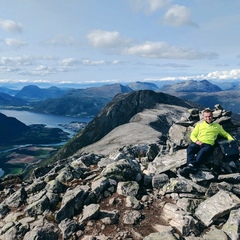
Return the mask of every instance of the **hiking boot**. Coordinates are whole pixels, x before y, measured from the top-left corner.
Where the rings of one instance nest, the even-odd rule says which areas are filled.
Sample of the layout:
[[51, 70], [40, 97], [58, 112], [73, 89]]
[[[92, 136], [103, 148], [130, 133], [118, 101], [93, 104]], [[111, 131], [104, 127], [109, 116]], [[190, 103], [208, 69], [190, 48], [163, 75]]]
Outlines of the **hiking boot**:
[[197, 169], [191, 164], [188, 165], [181, 170], [180, 171], [180, 175], [184, 177], [189, 178], [189, 174], [193, 173], [191, 174], [193, 174], [197, 172]]

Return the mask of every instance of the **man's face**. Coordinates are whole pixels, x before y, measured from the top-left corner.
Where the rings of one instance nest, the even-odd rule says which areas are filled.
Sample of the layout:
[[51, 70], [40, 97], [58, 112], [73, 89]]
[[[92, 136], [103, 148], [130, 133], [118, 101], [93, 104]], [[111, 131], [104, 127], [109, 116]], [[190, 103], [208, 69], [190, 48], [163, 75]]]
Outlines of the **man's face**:
[[213, 116], [214, 115], [210, 112], [204, 112], [203, 115], [204, 120], [209, 123], [212, 122]]

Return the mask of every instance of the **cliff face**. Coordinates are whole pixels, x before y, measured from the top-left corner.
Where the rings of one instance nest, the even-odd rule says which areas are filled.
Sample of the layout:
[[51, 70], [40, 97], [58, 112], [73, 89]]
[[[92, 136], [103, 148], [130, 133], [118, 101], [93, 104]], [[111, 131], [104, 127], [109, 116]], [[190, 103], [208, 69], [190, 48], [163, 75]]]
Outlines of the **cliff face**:
[[[32, 174], [25, 179], [21, 176], [11, 177], [1, 180], [0, 185], [0, 239], [42, 239], [47, 240], [72, 239], [117, 239], [121, 240], [130, 239], [138, 240], [169, 239], [238, 239], [239, 235], [240, 191], [240, 166], [239, 159], [234, 158], [227, 161], [218, 147], [196, 174], [192, 174], [188, 179], [179, 175], [179, 169], [186, 164], [186, 148], [189, 143], [189, 135], [193, 126], [198, 120], [190, 121], [189, 109], [194, 105], [166, 94], [156, 94], [150, 91], [140, 91], [133, 95], [129, 94], [119, 95], [95, 118], [75, 140], [81, 140], [81, 136], [89, 136], [91, 140], [88, 146], [86, 142], [78, 144], [84, 147], [65, 158], [61, 158], [54, 164], [36, 168]], [[232, 123], [231, 113], [223, 110], [216, 110], [214, 114], [215, 120], [229, 130], [233, 136], [239, 139], [239, 133], [236, 125]]]

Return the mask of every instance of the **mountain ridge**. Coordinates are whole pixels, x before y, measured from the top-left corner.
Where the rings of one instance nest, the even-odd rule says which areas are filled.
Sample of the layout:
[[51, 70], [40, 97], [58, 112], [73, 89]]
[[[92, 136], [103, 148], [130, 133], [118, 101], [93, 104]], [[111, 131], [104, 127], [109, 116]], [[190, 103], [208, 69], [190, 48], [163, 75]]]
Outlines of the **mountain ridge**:
[[[56, 155], [57, 159], [67, 157], [75, 151], [85, 146], [93, 143], [97, 141], [103, 137], [112, 130], [118, 126], [128, 122], [135, 114], [142, 111], [146, 108], [155, 108], [155, 104], [175, 104], [178, 106], [193, 107], [199, 106], [199, 105], [189, 101], [183, 100], [165, 93], [157, 93], [151, 90], [140, 90], [132, 92], [129, 93], [117, 94], [99, 113], [79, 134], [75, 135], [73, 139], [68, 142]], [[98, 125], [101, 125], [101, 128], [99, 129]], [[113, 121], [111, 120], [116, 119]]]

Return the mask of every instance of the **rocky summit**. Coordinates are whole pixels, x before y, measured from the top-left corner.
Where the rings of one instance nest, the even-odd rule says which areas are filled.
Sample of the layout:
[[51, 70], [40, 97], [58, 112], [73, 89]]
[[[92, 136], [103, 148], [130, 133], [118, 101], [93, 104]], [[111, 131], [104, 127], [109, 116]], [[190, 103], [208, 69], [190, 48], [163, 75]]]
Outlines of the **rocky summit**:
[[[162, 93], [156, 93], [152, 91], [138, 91], [130, 93], [117, 95], [99, 114], [96, 118], [85, 127], [57, 156], [58, 162], [35, 168], [33, 172], [27, 178], [22, 175], [4, 177], [0, 182], [0, 240], [28, 240], [32, 239], [51, 240], [67, 239], [74, 240], [80, 239], [89, 240], [136, 240], [169, 240], [180, 239], [193, 240], [201, 239], [210, 240], [218, 239], [235, 240], [239, 239], [240, 229], [240, 168], [239, 155], [228, 159], [222, 152], [220, 146], [216, 143], [214, 153], [206, 159], [206, 164], [200, 167], [195, 174], [190, 174], [189, 178], [182, 177], [178, 172], [186, 163], [186, 148], [190, 142], [189, 135], [195, 124], [201, 120], [201, 109], [194, 104]], [[239, 122], [233, 120], [232, 113], [217, 105], [214, 110], [214, 121], [218, 122], [238, 140], [239, 136]], [[70, 155], [70, 149], [75, 151]], [[77, 143], [73, 141], [83, 141]]]

